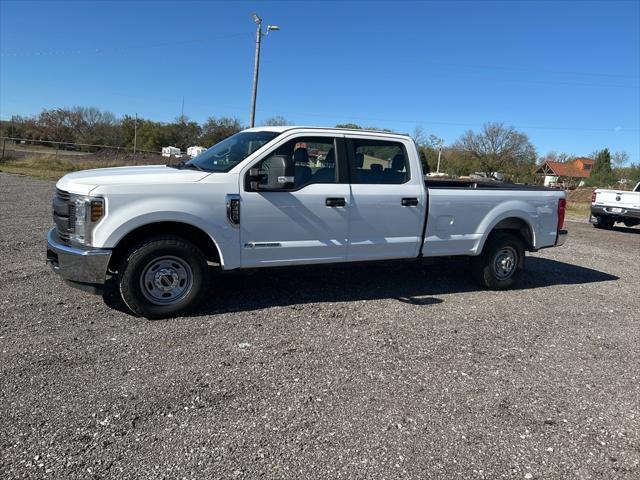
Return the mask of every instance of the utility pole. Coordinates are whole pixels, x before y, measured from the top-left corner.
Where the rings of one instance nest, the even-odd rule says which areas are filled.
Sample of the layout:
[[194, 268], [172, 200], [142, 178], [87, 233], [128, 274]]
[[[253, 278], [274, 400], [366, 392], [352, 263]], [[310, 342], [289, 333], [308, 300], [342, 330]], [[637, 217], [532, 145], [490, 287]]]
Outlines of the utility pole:
[[134, 144], [133, 151], [134, 155], [136, 153], [137, 145], [137, 113], [135, 113], [134, 128]]
[[262, 19], [253, 11], [252, 18], [257, 25], [256, 32], [256, 44], [254, 64], [253, 86], [252, 91], [252, 98], [250, 120], [250, 127], [254, 127], [255, 123], [255, 116], [259, 70], [260, 55], [261, 39], [263, 35], [266, 36], [270, 31], [280, 30], [278, 26], [272, 25], [267, 25], [267, 33], [263, 34], [261, 28]]
[[438, 155], [437, 168], [437, 172], [435, 173], [439, 173], [440, 167], [440, 163], [442, 150], [442, 146], [440, 144], [439, 149]]

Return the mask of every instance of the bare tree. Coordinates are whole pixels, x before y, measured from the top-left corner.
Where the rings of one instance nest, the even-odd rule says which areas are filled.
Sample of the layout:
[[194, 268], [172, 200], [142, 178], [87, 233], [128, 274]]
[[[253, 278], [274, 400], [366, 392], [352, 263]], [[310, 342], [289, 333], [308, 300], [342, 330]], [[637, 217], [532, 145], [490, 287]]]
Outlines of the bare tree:
[[506, 127], [501, 123], [486, 123], [479, 134], [469, 131], [462, 135], [455, 146], [478, 161], [481, 169], [490, 176], [509, 167], [530, 164], [535, 164], [536, 156], [535, 148], [529, 140], [526, 134], [517, 131], [512, 127]]
[[563, 153], [558, 153], [554, 151], [550, 151], [543, 157], [541, 159], [542, 162], [546, 161], [550, 161], [562, 163], [569, 163], [576, 159], [575, 155], [562, 152]]
[[615, 152], [612, 156], [612, 160], [614, 164], [617, 168], [621, 168], [627, 163], [629, 159], [629, 155], [625, 152], [624, 151], [622, 152]]
[[428, 139], [428, 143], [431, 147], [432, 148], [436, 150], [442, 148], [444, 145], [444, 139], [443, 139], [439, 137], [434, 134], [430, 134]]
[[427, 135], [422, 126], [417, 126], [414, 130], [412, 136], [413, 139], [417, 146], [423, 146], [427, 145], [428, 141]]

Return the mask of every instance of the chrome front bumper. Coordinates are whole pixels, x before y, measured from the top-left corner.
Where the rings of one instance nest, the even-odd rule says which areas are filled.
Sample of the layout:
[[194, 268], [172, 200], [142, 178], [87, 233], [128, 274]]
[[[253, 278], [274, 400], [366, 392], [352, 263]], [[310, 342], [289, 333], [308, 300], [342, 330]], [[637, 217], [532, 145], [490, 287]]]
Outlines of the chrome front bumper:
[[74, 283], [88, 285], [104, 285], [107, 272], [107, 268], [113, 251], [105, 249], [94, 249], [90, 247], [86, 249], [66, 245], [61, 243], [57, 237], [55, 227], [49, 230], [47, 237], [47, 261], [51, 266], [54, 272], [61, 276], [65, 280]]

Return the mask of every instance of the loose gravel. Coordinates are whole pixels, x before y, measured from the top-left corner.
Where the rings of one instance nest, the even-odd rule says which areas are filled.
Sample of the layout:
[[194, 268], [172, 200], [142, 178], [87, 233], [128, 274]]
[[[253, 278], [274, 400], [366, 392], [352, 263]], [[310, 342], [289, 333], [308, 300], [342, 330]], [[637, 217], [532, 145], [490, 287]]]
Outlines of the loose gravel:
[[50, 204], [54, 183], [0, 173], [0, 285], [0, 478], [281, 478], [310, 479], [341, 478], [466, 478], [561, 479], [640, 478], [640, 228], [600, 231], [585, 223], [568, 223], [570, 235], [567, 245], [530, 255], [521, 289], [495, 293], [476, 288], [463, 261], [440, 260], [423, 267], [408, 263], [287, 269], [218, 277], [208, 302], [195, 316], [151, 322], [109, 307], [101, 298], [66, 287], [45, 265], [44, 234], [51, 223]]

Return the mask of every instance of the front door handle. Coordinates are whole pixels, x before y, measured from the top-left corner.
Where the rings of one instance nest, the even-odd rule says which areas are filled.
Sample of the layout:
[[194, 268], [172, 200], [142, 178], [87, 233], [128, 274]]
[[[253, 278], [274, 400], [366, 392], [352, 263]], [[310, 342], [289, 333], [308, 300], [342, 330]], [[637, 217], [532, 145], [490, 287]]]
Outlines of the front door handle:
[[402, 206], [417, 206], [419, 202], [418, 203], [418, 199], [414, 197], [409, 197], [411, 198], [402, 198], [401, 202]]
[[342, 207], [346, 206], [346, 202], [345, 198], [337, 197], [339, 198], [333, 197], [329, 197], [331, 198], [326, 198], [326, 199], [325, 203], [327, 207]]

